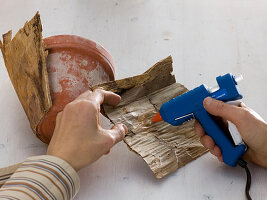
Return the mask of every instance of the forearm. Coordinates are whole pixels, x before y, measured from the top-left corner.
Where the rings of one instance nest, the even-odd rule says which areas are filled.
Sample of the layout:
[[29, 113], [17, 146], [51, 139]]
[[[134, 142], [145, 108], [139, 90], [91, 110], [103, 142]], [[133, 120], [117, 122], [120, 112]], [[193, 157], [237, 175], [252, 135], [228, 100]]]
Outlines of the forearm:
[[[68, 200], [73, 198], [77, 193], [79, 189], [80, 183], [79, 178], [76, 172], [68, 163], [63, 160], [56, 157], [50, 156], [38, 156], [29, 158], [19, 166], [15, 172], [10, 178], [5, 181], [0, 190], [0, 199], [21, 199], [26, 200], [43, 199]], [[2, 173], [0, 168], [0, 173], [2, 177], [8, 177], [8, 171]]]

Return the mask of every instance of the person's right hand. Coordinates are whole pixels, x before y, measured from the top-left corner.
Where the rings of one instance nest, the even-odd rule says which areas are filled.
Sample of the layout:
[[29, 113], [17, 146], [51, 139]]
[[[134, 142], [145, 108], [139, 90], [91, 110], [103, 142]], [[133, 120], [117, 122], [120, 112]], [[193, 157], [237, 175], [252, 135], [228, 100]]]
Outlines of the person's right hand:
[[95, 161], [103, 155], [108, 153], [111, 147], [123, 139], [127, 131], [127, 127], [122, 124], [115, 124], [111, 130], [103, 129], [100, 124], [99, 117], [101, 103], [105, 103], [114, 106], [116, 106], [121, 100], [120, 96], [111, 92], [98, 89], [93, 91], [88, 91], [82, 94], [72, 102], [66, 105], [63, 111], [57, 115], [55, 130], [51, 141], [48, 147], [47, 154], [58, 157], [66, 161], [77, 171]]
[[[235, 124], [243, 140], [247, 145], [248, 149], [244, 157], [249, 160], [263, 167], [267, 168], [267, 123], [262, 120], [263, 119], [258, 118], [254, 111], [246, 106], [243, 102], [239, 107], [227, 104], [221, 101], [216, 100], [209, 97], [204, 100], [203, 104], [206, 110], [211, 114], [215, 116], [220, 117], [224, 120], [228, 120]], [[213, 155], [217, 156], [220, 161], [224, 159], [221, 151], [219, 147], [215, 144], [213, 140], [210, 136], [206, 135], [204, 130], [197, 120], [195, 124], [195, 129], [198, 135], [201, 137], [200, 140], [203, 145], [208, 148]]]

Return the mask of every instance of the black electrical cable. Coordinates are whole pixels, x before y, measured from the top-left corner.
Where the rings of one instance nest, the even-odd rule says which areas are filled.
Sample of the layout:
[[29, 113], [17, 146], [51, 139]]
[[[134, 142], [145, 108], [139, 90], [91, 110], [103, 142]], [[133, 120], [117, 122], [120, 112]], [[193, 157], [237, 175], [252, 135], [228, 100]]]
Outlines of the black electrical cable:
[[247, 177], [246, 188], [245, 187], [245, 192], [247, 199], [248, 200], [252, 200], [252, 199], [249, 193], [250, 188], [251, 184], [251, 175], [248, 167], [247, 166], [247, 162], [242, 159], [239, 159], [237, 163], [238, 165], [245, 169]]

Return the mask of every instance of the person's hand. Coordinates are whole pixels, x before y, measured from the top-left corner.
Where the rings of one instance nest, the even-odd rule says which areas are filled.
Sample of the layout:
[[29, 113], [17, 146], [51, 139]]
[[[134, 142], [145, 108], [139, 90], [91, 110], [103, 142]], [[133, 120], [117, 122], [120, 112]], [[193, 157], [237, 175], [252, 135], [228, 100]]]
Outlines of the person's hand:
[[[244, 157], [249, 160], [263, 167], [267, 168], [267, 124], [255, 114], [255, 112], [246, 106], [242, 102], [240, 107], [227, 104], [221, 101], [216, 100], [209, 97], [204, 100], [203, 104], [206, 110], [211, 114], [218, 117], [222, 118], [222, 120], [228, 120], [235, 124], [244, 142], [248, 145], [248, 149]], [[215, 144], [213, 140], [210, 136], [206, 135], [204, 130], [197, 120], [195, 124], [195, 129], [198, 135], [201, 137], [200, 140], [203, 145], [208, 148], [213, 155], [217, 156], [220, 161], [224, 159], [221, 151], [219, 147]]]
[[106, 130], [101, 127], [99, 120], [99, 115], [101, 104], [104, 103], [114, 106], [116, 106], [121, 100], [120, 96], [114, 93], [98, 89], [97, 90], [85, 92], [72, 102], [66, 105], [63, 111], [57, 115], [55, 130], [47, 151], [47, 155], [56, 156], [66, 161], [77, 171], [86, 166], [94, 162], [104, 154], [107, 154], [112, 146], [122, 140], [127, 132], [127, 127], [122, 124], [115, 124], [111, 130]]

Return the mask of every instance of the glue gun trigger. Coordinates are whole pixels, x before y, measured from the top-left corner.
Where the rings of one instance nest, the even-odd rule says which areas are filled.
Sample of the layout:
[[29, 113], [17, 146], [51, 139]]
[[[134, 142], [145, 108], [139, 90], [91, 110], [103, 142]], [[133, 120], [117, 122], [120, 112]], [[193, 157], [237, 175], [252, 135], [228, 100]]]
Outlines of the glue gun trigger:
[[[228, 129], [230, 133], [232, 138], [235, 145], [237, 146], [244, 143], [238, 130], [236, 126], [231, 122], [227, 120], [228, 124]], [[230, 102], [225, 102], [228, 104], [240, 107], [241, 103], [241, 101], [228, 101]]]
[[237, 128], [232, 122], [228, 121], [227, 120], [228, 124], [228, 128], [230, 133], [235, 145], [237, 146], [238, 145], [243, 144], [243, 141], [239, 132]]

